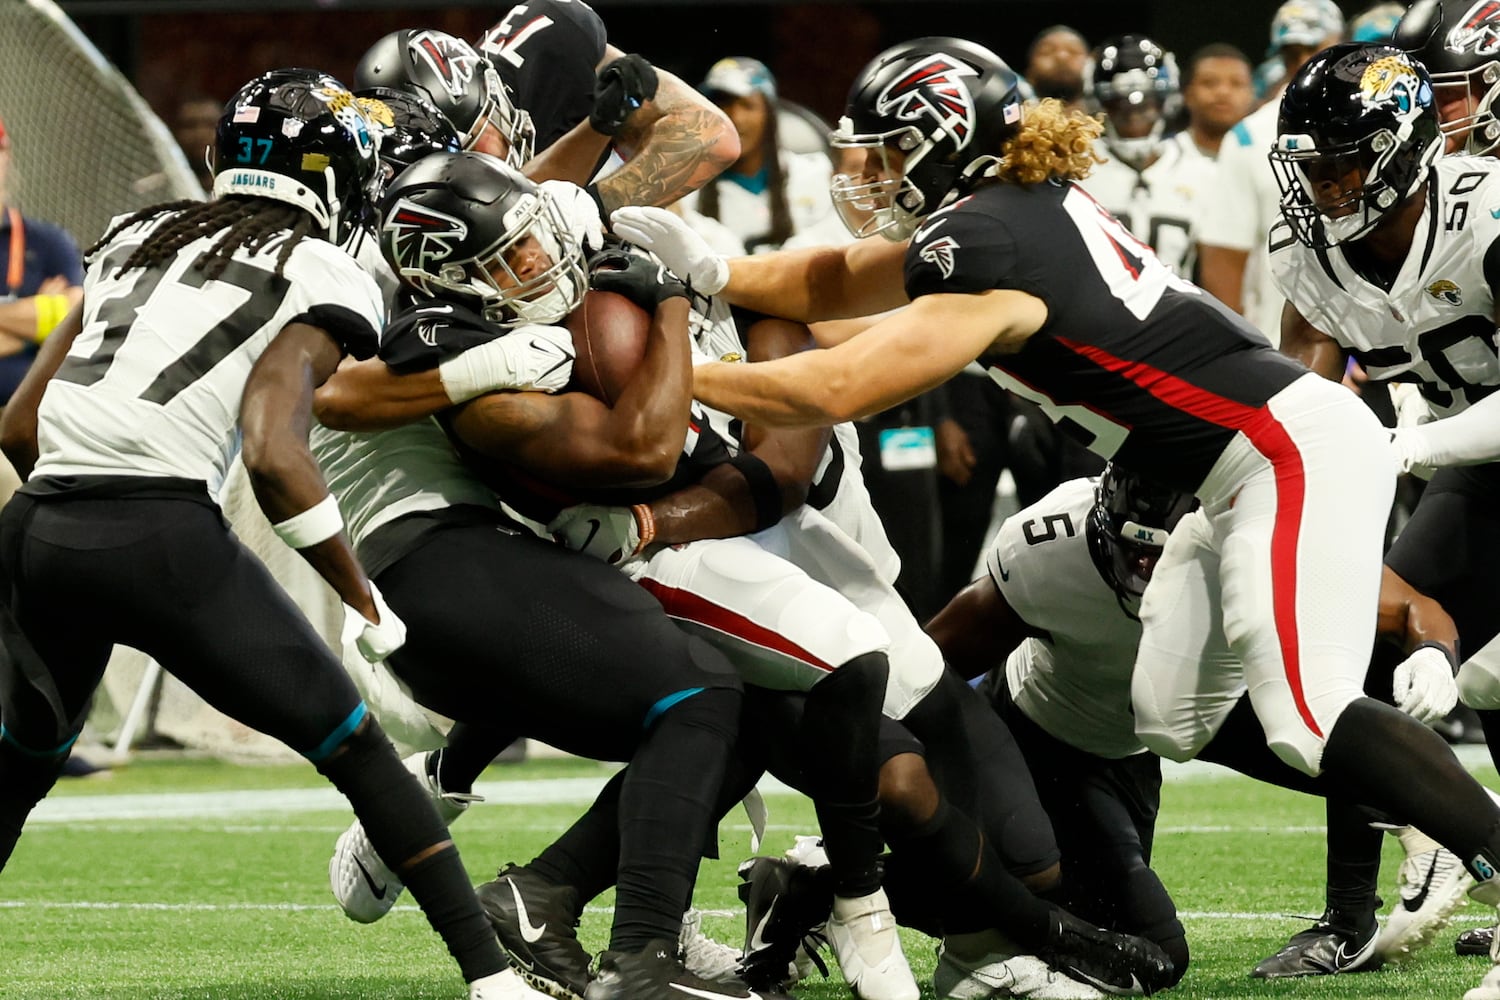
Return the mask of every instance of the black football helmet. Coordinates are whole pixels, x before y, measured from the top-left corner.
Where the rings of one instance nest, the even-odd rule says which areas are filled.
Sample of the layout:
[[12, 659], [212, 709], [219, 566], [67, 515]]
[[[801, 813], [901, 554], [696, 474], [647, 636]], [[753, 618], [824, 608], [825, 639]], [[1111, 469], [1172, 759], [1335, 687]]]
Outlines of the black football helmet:
[[1159, 150], [1168, 120], [1177, 110], [1180, 100], [1180, 77], [1175, 57], [1149, 38], [1132, 34], [1106, 40], [1094, 49], [1084, 70], [1084, 91], [1096, 109], [1105, 115], [1105, 144], [1115, 157], [1138, 171], [1147, 166]]
[[1280, 209], [1295, 237], [1306, 245], [1324, 248], [1363, 237], [1390, 211], [1420, 187], [1443, 147], [1432, 85], [1426, 69], [1406, 52], [1384, 43], [1345, 43], [1321, 51], [1298, 71], [1281, 98], [1277, 141], [1269, 157], [1281, 194]]
[[[479, 311], [496, 323], [526, 322], [556, 324], [578, 305], [587, 286], [581, 245], [547, 192], [496, 157], [472, 152], [430, 154], [399, 174], [390, 184], [381, 201], [379, 236], [383, 257], [404, 282], [427, 296], [455, 299]], [[531, 256], [537, 248], [545, 255], [545, 262]]]
[[1095, 502], [1090, 512], [1086, 532], [1090, 554], [1100, 575], [1115, 591], [1123, 609], [1130, 615], [1144, 592], [1167, 539], [1182, 517], [1197, 506], [1196, 497], [1153, 483], [1112, 462], [1107, 464], [1096, 485]]
[[455, 128], [434, 105], [414, 93], [379, 87], [354, 92], [377, 137], [382, 172], [381, 189], [397, 174], [427, 155], [439, 152], [457, 153], [462, 150], [461, 140]]
[[534, 144], [534, 129], [529, 115], [516, 107], [491, 63], [462, 39], [434, 29], [404, 29], [388, 34], [376, 42], [363, 56], [355, 70], [355, 88], [362, 90], [379, 87], [414, 93], [435, 106], [459, 132], [463, 148], [472, 150], [484, 134], [486, 125], [494, 125], [509, 145], [505, 161], [519, 169], [531, 157]]
[[345, 244], [370, 211], [377, 174], [377, 138], [353, 94], [331, 75], [310, 69], [290, 68], [270, 71], [247, 83], [229, 100], [217, 126], [213, 163], [213, 196], [249, 195], [282, 201], [309, 211], [332, 243]]
[[[1023, 114], [1019, 77], [1002, 60], [982, 46], [956, 38], [928, 37], [897, 45], [880, 54], [861, 71], [850, 91], [846, 112], [830, 139], [835, 148], [858, 148], [879, 153], [883, 167], [881, 179], [871, 182], [863, 175], [836, 174], [832, 184], [832, 198], [845, 224], [857, 238], [879, 233], [896, 242], [908, 238], [925, 216], [968, 192], [998, 161], [1003, 143], [1018, 131]], [[894, 149], [905, 155], [899, 171], [891, 169], [890, 151]]]
[[1418, 0], [1403, 14], [1390, 43], [1409, 52], [1424, 65], [1430, 74], [1440, 115], [1444, 106], [1463, 101], [1464, 113], [1441, 121], [1444, 136], [1463, 137], [1462, 151], [1478, 155], [1493, 153], [1500, 145], [1500, 122], [1493, 107], [1500, 92], [1500, 5], [1489, 0]]

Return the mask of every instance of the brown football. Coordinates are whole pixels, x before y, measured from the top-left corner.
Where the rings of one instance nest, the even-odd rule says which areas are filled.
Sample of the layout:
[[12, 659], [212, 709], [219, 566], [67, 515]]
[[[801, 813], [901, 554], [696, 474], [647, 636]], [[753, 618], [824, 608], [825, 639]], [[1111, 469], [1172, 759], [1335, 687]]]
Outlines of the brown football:
[[589, 290], [582, 302], [563, 322], [572, 335], [576, 354], [570, 388], [582, 391], [612, 406], [618, 399], [643, 357], [651, 319], [647, 312], [623, 296], [612, 292]]

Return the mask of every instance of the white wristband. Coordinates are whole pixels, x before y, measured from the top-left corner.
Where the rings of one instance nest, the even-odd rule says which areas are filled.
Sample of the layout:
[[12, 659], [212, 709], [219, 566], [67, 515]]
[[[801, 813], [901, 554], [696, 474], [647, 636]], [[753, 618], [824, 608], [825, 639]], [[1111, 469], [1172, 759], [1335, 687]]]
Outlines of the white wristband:
[[331, 492], [318, 503], [296, 515], [271, 526], [284, 543], [295, 549], [301, 549], [317, 544], [335, 536], [343, 529], [343, 521], [336, 501]]

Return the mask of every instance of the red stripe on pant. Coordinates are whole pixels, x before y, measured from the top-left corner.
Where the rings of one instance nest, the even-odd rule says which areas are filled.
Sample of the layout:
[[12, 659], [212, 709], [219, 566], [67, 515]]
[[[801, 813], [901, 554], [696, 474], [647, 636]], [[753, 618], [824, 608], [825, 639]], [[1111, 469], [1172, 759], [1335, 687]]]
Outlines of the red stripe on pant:
[[712, 628], [746, 642], [803, 662], [817, 669], [830, 672], [835, 668], [795, 643], [747, 618], [690, 591], [671, 587], [648, 577], [644, 577], [637, 582], [659, 600], [668, 616]]
[[1304, 465], [1294, 442], [1267, 406], [1255, 407], [1222, 397], [1145, 363], [1123, 360], [1093, 345], [1057, 337], [1060, 344], [1109, 371], [1122, 376], [1165, 403], [1206, 422], [1243, 432], [1252, 445], [1271, 463], [1276, 480], [1277, 502], [1271, 553], [1274, 619], [1285, 671], [1297, 710], [1310, 731], [1321, 739], [1324, 735], [1309, 709], [1302, 683], [1296, 609], [1298, 582], [1296, 562], [1306, 487]]

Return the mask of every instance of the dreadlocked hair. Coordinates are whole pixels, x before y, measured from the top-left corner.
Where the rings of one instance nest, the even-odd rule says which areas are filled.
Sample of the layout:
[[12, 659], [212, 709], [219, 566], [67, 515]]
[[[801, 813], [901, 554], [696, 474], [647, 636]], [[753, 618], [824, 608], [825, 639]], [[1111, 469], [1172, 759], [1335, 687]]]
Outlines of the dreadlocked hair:
[[242, 248], [257, 252], [281, 234], [287, 234], [276, 261], [275, 274], [280, 276], [297, 242], [318, 232], [313, 215], [297, 206], [260, 197], [229, 196], [206, 202], [188, 199], [142, 209], [116, 225], [87, 250], [85, 257], [90, 258], [124, 229], [170, 212], [175, 216], [150, 234], [118, 267], [117, 276], [133, 269], [160, 266], [185, 246], [218, 232], [219, 238], [193, 262], [193, 267], [202, 270], [209, 279], [220, 277], [235, 251]]
[[[774, 101], [766, 99], [767, 119], [761, 144], [765, 154], [764, 161], [767, 172], [767, 194], [771, 226], [763, 236], [756, 238], [755, 243], [778, 247], [793, 235], [793, 224], [786, 192], [786, 177], [779, 153], [778, 111]], [[720, 221], [720, 203], [719, 182], [728, 182], [725, 174], [721, 174], [701, 188], [697, 209], [707, 217]]]
[[1048, 98], [1025, 108], [1019, 131], [1004, 144], [996, 176], [1003, 181], [1020, 184], [1035, 184], [1054, 179], [1077, 180], [1087, 177], [1096, 164], [1104, 162], [1094, 151], [1094, 143], [1104, 129], [1100, 121], [1080, 111], [1065, 108], [1058, 99]]

